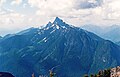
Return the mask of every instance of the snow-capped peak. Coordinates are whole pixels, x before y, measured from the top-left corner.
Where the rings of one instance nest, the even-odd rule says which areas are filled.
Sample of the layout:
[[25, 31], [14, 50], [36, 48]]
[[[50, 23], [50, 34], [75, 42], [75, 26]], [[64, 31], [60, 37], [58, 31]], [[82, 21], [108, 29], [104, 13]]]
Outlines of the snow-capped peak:
[[58, 29], [62, 29], [60, 28], [66, 29], [70, 26], [63, 21], [63, 20], [58, 17], [56, 17], [53, 23], [49, 22], [44, 29], [45, 30], [47, 30], [51, 28]]
[[58, 23], [63, 23], [63, 20], [58, 17], [56, 17], [53, 23], [55, 24]]
[[53, 23], [54, 25], [58, 25], [59, 27], [63, 28], [67, 27], [66, 28], [70, 26], [63, 21], [63, 20], [58, 17], [56, 17]]

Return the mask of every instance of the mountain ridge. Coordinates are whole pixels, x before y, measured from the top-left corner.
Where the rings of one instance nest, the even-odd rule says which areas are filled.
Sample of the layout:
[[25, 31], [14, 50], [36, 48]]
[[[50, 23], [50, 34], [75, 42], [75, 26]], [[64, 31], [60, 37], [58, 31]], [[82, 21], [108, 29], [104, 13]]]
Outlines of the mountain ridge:
[[[77, 77], [85, 75], [83, 74], [88, 74], [95, 73], [100, 70], [111, 67], [116, 67], [114, 66], [120, 65], [120, 59], [119, 61], [120, 55], [120, 47], [110, 41], [106, 40], [103, 39], [93, 33], [87, 31], [77, 27], [74, 27], [65, 23], [64, 21], [57, 17], [53, 23], [49, 23], [44, 27], [40, 29], [39, 28], [35, 29], [31, 29], [28, 31], [23, 31], [23, 34], [13, 36], [4, 40], [0, 43], [0, 51], [1, 55], [0, 58], [2, 62], [1, 61], [0, 71], [8, 71], [14, 74], [14, 76], [19, 77], [30, 77], [33, 72], [37, 75], [42, 74], [48, 75], [48, 71], [51, 69], [58, 75], [61, 77]], [[12, 68], [8, 67], [10, 66], [15, 66]], [[19, 70], [17, 69], [19, 66]]]
[[115, 42], [119, 42], [120, 40], [120, 25], [116, 25], [108, 26], [104, 28], [98, 26], [92, 25], [84, 25], [86, 26], [82, 26], [81, 28], [87, 30], [96, 34], [105, 39], [110, 40], [115, 43]]

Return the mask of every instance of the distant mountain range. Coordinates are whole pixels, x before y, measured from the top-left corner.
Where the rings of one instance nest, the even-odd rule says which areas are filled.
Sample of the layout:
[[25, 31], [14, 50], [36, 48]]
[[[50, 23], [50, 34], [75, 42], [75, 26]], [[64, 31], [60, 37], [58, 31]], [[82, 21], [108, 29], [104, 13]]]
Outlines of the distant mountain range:
[[92, 25], [87, 25], [80, 27], [82, 28], [89, 31], [94, 33], [100, 36], [105, 39], [110, 40], [114, 42], [119, 42], [120, 40], [120, 25], [114, 25], [103, 28], [98, 26]]
[[48, 75], [49, 74], [49, 70], [53, 70], [56, 74], [59, 77], [81, 77], [85, 74], [88, 74], [95, 73], [106, 68], [114, 67], [118, 65], [120, 65], [120, 46], [117, 45], [110, 41], [102, 39], [102, 38], [96, 35], [95, 34], [74, 26], [67, 24], [62, 20], [60, 18], [56, 17], [55, 21], [53, 23], [49, 22], [45, 27], [41, 28], [32, 28], [25, 30], [13, 35], [8, 35], [4, 37], [3, 36], [0, 42], [0, 71], [5, 71], [10, 72], [16, 77], [30, 77], [32, 73], [35, 73], [36, 77], [40, 74], [44, 75]]
[[88, 24], [90, 25], [85, 25], [81, 26], [81, 28], [94, 33], [100, 36], [101, 36], [106, 32], [103, 32], [103, 28], [102, 28], [99, 26]]
[[117, 45], [120, 45], [120, 42], [116, 42]]
[[2, 36], [0, 36], [0, 39], [2, 39]]
[[1, 35], [0, 38], [0, 42], [2, 38], [2, 37]]

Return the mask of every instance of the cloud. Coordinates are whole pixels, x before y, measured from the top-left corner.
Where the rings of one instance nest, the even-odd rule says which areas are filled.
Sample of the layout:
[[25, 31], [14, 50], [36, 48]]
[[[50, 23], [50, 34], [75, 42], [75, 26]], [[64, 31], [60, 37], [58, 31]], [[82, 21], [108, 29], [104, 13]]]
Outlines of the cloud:
[[60, 11], [64, 10], [65, 12], [65, 9], [68, 10], [72, 7], [72, 4], [73, 0], [59, 0], [61, 1], [55, 0], [50, 1], [52, 0], [28, 0], [28, 3], [33, 6], [38, 8], [42, 11], [45, 11], [43, 10], [48, 11], [46, 10], [51, 11], [58, 11], [62, 10]]
[[112, 1], [114, 0], [104, 0], [104, 2], [102, 6], [101, 7], [102, 12], [101, 12], [103, 16], [102, 15], [103, 19], [112, 20], [119, 20], [120, 18], [120, 4], [119, 6], [120, 0]]
[[9, 9], [2, 9], [0, 12], [0, 30], [5, 30], [5, 29], [9, 31], [15, 30], [16, 28], [16, 30], [20, 28], [21, 27], [23, 26], [18, 25], [22, 23], [23, 23], [24, 19], [24, 15], [20, 14]]
[[74, 5], [76, 9], [86, 9], [99, 7], [102, 5], [103, 1], [101, 0], [76, 0], [75, 5]]
[[13, 0], [11, 3], [11, 5], [18, 5], [22, 3], [22, 0]]
[[0, 0], [0, 8], [3, 4], [3, 3], [7, 2], [5, 1], [7, 0]]
[[[61, 17], [65, 19], [72, 18], [80, 22], [84, 21], [88, 20], [87, 19], [86, 17], [89, 17], [93, 15], [91, 14], [96, 14], [96, 16], [98, 12], [97, 12], [98, 10], [101, 11], [100, 9], [96, 9], [102, 5], [102, 1], [88, 0], [89, 1], [85, 0], [59, 0], [61, 1], [55, 0], [46, 0], [48, 1], [44, 0], [35, 0], [37, 1], [33, 0], [28, 0], [28, 2], [32, 7], [36, 7], [39, 9], [36, 11], [36, 15], [44, 17], [57, 17], [55, 16]], [[76, 23], [77, 22], [73, 23], [74, 24], [76, 24]], [[79, 24], [80, 26], [81, 24], [79, 22]], [[95, 12], [97, 13], [94, 13]], [[78, 22], [77, 24], [78, 25]]]
[[39, 8], [40, 9], [36, 11], [36, 14], [39, 15], [50, 16], [51, 17], [58, 16], [65, 17], [63, 16], [67, 17], [68, 15], [68, 17], [73, 16], [77, 16], [78, 15], [79, 16], [84, 14], [84, 16], [85, 16], [87, 12], [87, 16], [90, 12], [89, 10], [84, 10], [83, 7], [85, 8], [89, 8], [87, 7], [91, 8], [93, 6], [88, 3], [92, 3], [90, 4], [94, 3], [95, 4], [96, 3], [96, 7], [97, 5], [96, 1], [95, 3], [94, 1], [90, 1], [80, 0], [82, 1], [78, 0], [59, 0], [61, 1], [55, 0], [46, 0], [48, 1], [44, 0], [35, 0], [37, 1], [33, 0], [28, 0], [28, 2], [31, 6]]
[[[9, 29], [15, 28], [14, 29], [30, 27], [31, 26], [39, 26], [45, 24], [47, 24], [48, 21], [54, 20], [55, 17], [60, 17], [67, 22], [74, 25], [78, 26], [86, 24], [103, 25], [109, 25], [116, 24], [120, 24], [120, 4], [119, 6], [120, 0], [12, 0], [9, 2], [5, 1], [7, 0], [0, 0], [0, 6], [7, 8], [5, 9], [0, 8], [0, 29], [7, 28], [9, 24]], [[7, 6], [8, 7], [6, 7], [2, 4], [6, 4]], [[12, 5], [12, 6], [10, 5], [11, 3]], [[8, 5], [7, 4], [8, 2]], [[2, 25], [4, 26], [1, 26]]]
[[[56, 16], [67, 17], [75, 17], [73, 18], [78, 17], [78, 18], [83, 17], [87, 17], [88, 19], [92, 19], [90, 17], [94, 16], [97, 17], [102, 20], [103, 19], [118, 19], [120, 14], [120, 10], [119, 5], [120, 1], [118, 0], [113, 1], [115, 0], [59, 0], [61, 1], [55, 0], [28, 0], [28, 2], [31, 6], [39, 8], [40, 9], [36, 11], [37, 16], [38, 15], [42, 15], [52, 17]], [[85, 18], [80, 18], [84, 20]], [[97, 20], [96, 22], [98, 22]]]
[[14, 10], [6, 9], [2, 9], [0, 12], [0, 21], [3, 25], [6, 24], [13, 24], [15, 20], [15, 22], [19, 22], [21, 21], [16, 21], [22, 18], [23, 17], [25, 16], [23, 15], [18, 13], [13, 11]]

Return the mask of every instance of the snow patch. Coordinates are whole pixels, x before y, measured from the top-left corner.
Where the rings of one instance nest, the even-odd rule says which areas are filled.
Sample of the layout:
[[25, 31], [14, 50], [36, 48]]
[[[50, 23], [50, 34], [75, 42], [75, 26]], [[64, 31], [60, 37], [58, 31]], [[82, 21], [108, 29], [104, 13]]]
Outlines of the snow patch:
[[67, 27], [64, 26], [60, 26], [64, 29]]
[[38, 35], [41, 35], [41, 32], [38, 32]]
[[42, 39], [44, 40], [43, 41], [47, 38], [46, 37]]
[[106, 62], [105, 57], [103, 57], [103, 62]]
[[56, 27], [58, 30], [60, 28], [57, 24]]
[[64, 43], [65, 46], [67, 46], [67, 43]]
[[26, 56], [26, 54], [24, 54], [20, 57], [22, 57]]
[[54, 25], [53, 23], [51, 27], [55, 26]]
[[54, 30], [49, 33], [51, 34], [56, 31]]
[[32, 55], [35, 56], [41, 52], [35, 52], [36, 53]]
[[44, 59], [39, 62], [41, 62], [45, 61], [49, 56], [53, 54], [53, 52], [51, 52], [51, 53], [47, 55]]
[[47, 30], [51, 27], [47, 27], [46, 30]]
[[46, 37], [41, 41], [47, 42], [47, 37]]
[[47, 38], [46, 40], [43, 42], [47, 42]]

